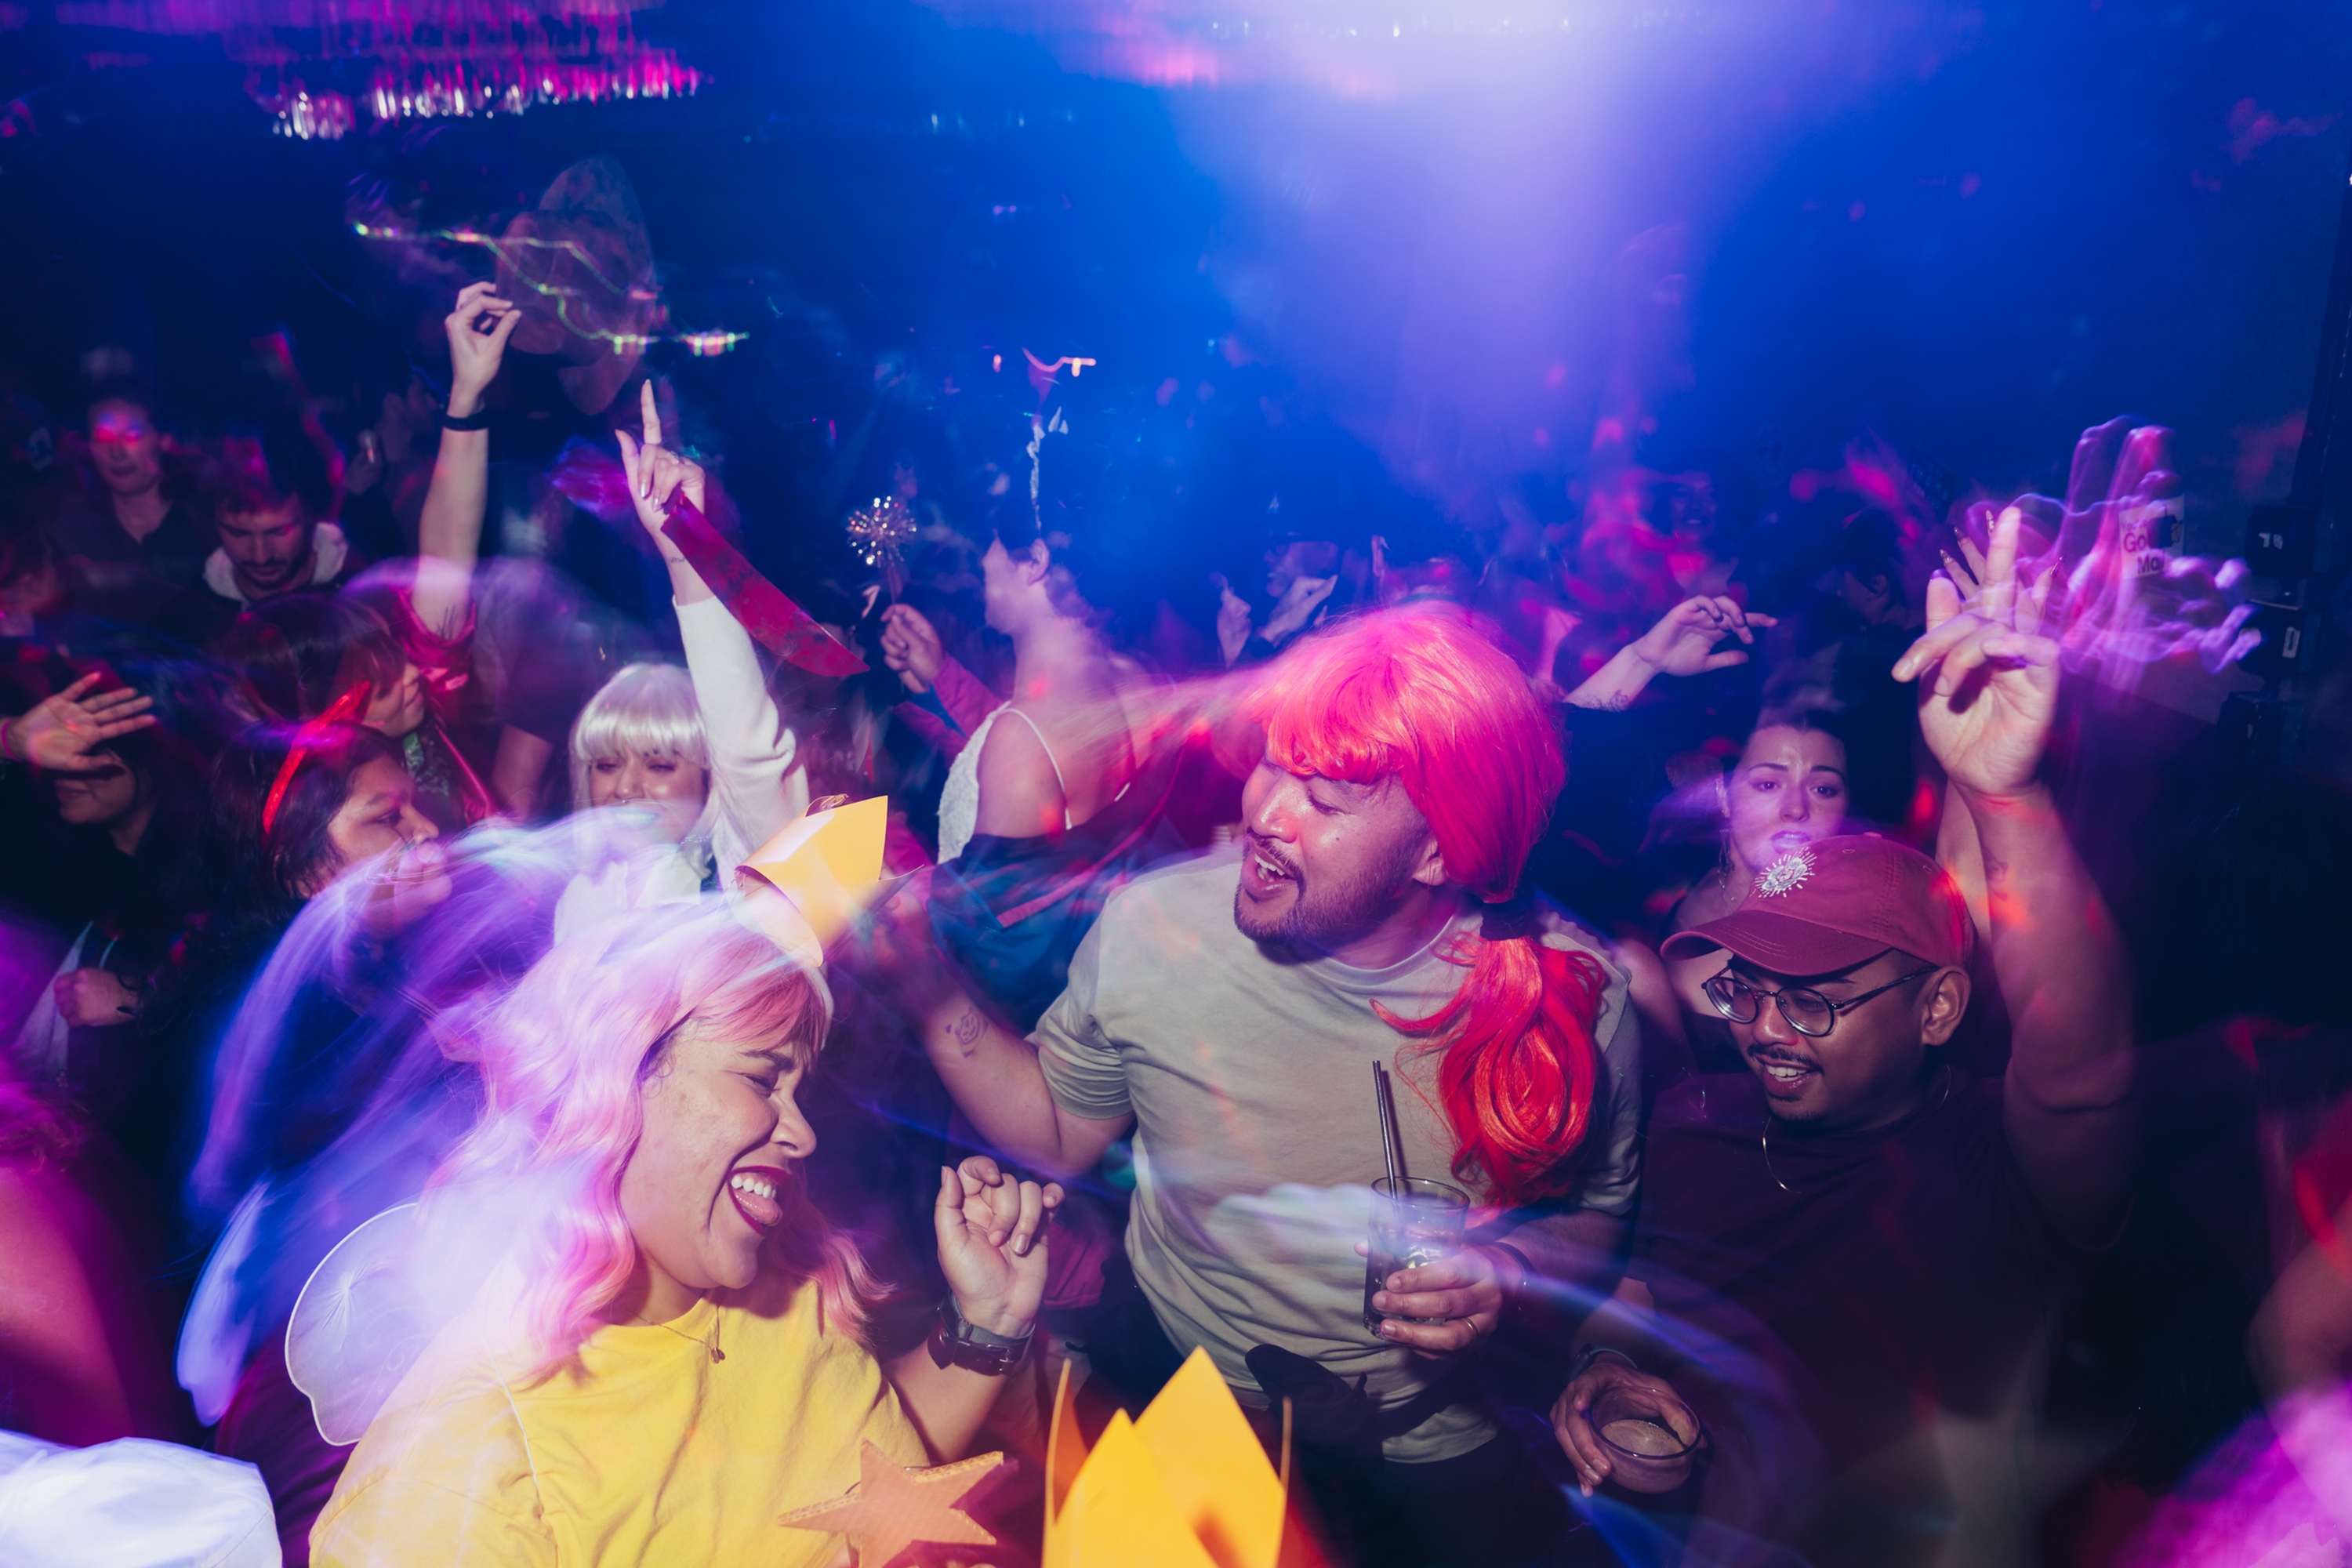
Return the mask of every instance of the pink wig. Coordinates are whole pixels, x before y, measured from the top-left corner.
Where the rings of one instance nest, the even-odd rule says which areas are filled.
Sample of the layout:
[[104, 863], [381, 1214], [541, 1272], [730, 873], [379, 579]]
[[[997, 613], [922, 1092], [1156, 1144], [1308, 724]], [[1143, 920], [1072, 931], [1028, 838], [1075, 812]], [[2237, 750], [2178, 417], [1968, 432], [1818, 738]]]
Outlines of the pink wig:
[[[1269, 760], [1290, 772], [1365, 784], [1395, 775], [1433, 831], [1448, 877], [1493, 904], [1509, 900], [1566, 776], [1555, 721], [1517, 667], [1459, 610], [1435, 606], [1354, 618], [1300, 646], [1278, 666], [1258, 702]], [[1606, 975], [1590, 957], [1545, 945], [1532, 929], [1460, 941], [1445, 956], [1471, 970], [1455, 996], [1431, 1017], [1411, 1021], [1381, 1012], [1400, 1031], [1433, 1036], [1442, 1106], [1456, 1137], [1455, 1173], [1483, 1171], [1497, 1200], [1509, 1206], [1559, 1194], [1573, 1184], [1570, 1161], [1586, 1133], [1598, 1068], [1593, 1031]]]
[[[643, 1089], [683, 1027], [736, 1039], [783, 1033], [814, 1058], [824, 1035], [827, 1008], [819, 983], [715, 904], [698, 912], [675, 905], [638, 911], [556, 947], [539, 962], [488, 1022], [480, 1039], [488, 1102], [485, 1119], [435, 1174], [426, 1206], [447, 1213], [468, 1203], [467, 1193], [531, 1190], [537, 1233], [519, 1237], [524, 1324], [543, 1353], [540, 1373], [556, 1371], [600, 1325], [598, 1311], [624, 1290], [637, 1258], [619, 1200], [620, 1179], [644, 1131]], [[856, 1333], [879, 1289], [854, 1248], [803, 1199], [767, 1241], [768, 1262], [817, 1286], [824, 1321]]]

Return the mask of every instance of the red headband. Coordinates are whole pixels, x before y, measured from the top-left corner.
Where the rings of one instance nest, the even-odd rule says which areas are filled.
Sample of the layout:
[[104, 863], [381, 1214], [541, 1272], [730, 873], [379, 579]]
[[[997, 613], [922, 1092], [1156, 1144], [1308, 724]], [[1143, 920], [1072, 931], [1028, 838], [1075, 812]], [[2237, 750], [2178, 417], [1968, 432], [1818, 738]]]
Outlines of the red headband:
[[372, 682], [360, 680], [330, 703], [323, 712], [300, 726], [276, 776], [262, 810], [261, 824], [265, 836], [270, 832], [304, 754], [325, 742], [331, 727], [350, 722], [366, 709], [372, 695]]

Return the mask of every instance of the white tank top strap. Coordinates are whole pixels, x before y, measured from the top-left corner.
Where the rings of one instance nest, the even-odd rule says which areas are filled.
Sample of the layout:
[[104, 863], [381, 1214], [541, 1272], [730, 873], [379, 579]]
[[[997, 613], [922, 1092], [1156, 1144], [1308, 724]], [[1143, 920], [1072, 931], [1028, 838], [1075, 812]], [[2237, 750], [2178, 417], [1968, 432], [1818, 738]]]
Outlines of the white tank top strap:
[[1065, 830], [1068, 830], [1072, 826], [1068, 805], [1069, 794], [1066, 781], [1052, 750], [1042, 731], [1034, 721], [1017, 709], [1008, 705], [998, 711], [1022, 720], [1032, 731], [1045, 753], [1055, 776], [1057, 784], [1065, 797]]

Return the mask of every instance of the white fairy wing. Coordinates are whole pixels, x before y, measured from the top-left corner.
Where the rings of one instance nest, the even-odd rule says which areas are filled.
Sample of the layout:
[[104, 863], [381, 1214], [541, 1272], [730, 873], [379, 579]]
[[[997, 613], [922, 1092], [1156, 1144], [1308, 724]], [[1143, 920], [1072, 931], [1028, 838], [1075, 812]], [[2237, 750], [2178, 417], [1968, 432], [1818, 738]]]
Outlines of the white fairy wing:
[[311, 1402], [317, 1426], [327, 1442], [342, 1447], [356, 1443], [402, 1379], [452, 1315], [452, 1305], [425, 1286], [410, 1265], [417, 1205], [411, 1203], [385, 1211], [364, 1223], [336, 1246], [313, 1271], [297, 1301], [288, 1327], [286, 1358], [290, 1380]]

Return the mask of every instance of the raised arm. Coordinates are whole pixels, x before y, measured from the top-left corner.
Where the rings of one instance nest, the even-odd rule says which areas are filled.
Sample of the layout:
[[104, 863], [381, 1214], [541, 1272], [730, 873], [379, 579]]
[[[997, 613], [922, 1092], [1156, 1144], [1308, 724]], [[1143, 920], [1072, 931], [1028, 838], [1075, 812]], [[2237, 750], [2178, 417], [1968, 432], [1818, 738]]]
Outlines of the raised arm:
[[[679, 496], [707, 516], [707, 478], [701, 467], [667, 447], [650, 382], [642, 388], [643, 446], [624, 431], [617, 433], [635, 514], [667, 565], [688, 664], [703, 717], [710, 763], [710, 784], [748, 854], [806, 811], [808, 796], [804, 773], [796, 768], [796, 737], [782, 722], [750, 636], [664, 531], [670, 506]], [[731, 879], [732, 867], [721, 867], [722, 878]]]
[[1110, 1144], [1133, 1122], [1130, 1116], [1099, 1119], [1076, 1116], [1058, 1105], [1047, 1086], [1036, 1047], [997, 1021], [964, 990], [950, 963], [938, 952], [921, 900], [910, 889], [890, 905], [888, 921], [875, 936], [874, 961], [897, 991], [898, 1004], [919, 1032], [924, 1047], [959, 1109], [995, 1150], [1019, 1164], [1058, 1179], [1093, 1169]]
[[2057, 706], [2060, 645], [2042, 634], [2054, 573], [2028, 587], [2018, 583], [2016, 567], [2021, 513], [2011, 507], [1997, 522], [1985, 582], [1965, 605], [1948, 578], [1930, 582], [1927, 632], [1893, 668], [1895, 679], [1922, 681], [1922, 735], [1976, 826], [1984, 874], [1994, 972], [2015, 1026], [2003, 1107], [2011, 1148], [2032, 1189], [2063, 1229], [2084, 1243], [2110, 1240], [2126, 1207], [2134, 1124], [2130, 973], [2127, 956], [2111, 914], [2069, 840], [2049, 789], [2038, 777]]
[[[1034, 1330], [1046, 1276], [1047, 1217], [1063, 1195], [1059, 1186], [1016, 1180], [986, 1156], [972, 1156], [953, 1171], [942, 1166], [934, 1215], [940, 1260], [957, 1313], [964, 1322], [1002, 1340], [1025, 1341]], [[929, 1340], [888, 1363], [887, 1373], [934, 1458], [947, 1461], [968, 1451], [1009, 1378], [942, 1361]]]
[[[446, 423], [419, 524], [419, 552], [425, 561], [444, 563], [438, 571], [420, 563], [414, 597], [415, 615], [425, 629], [444, 638], [454, 635], [464, 619], [470, 595], [470, 574], [478, 557], [487, 503], [489, 436], [487, 429], [452, 429]], [[483, 395], [499, 372], [506, 345], [521, 316], [517, 306], [498, 297], [492, 283], [479, 282], [464, 287], [444, 325], [451, 352], [452, 374], [446, 416], [467, 421], [481, 413]]]
[[1657, 674], [1689, 676], [1742, 664], [1749, 656], [1740, 647], [1717, 653], [1714, 648], [1726, 636], [1737, 636], [1743, 645], [1754, 644], [1753, 627], [1776, 626], [1773, 616], [1748, 613], [1731, 597], [1699, 595], [1675, 605], [1641, 637], [1621, 648], [1605, 665], [1568, 695], [1569, 703], [1580, 707], [1622, 710], [1630, 704]]

